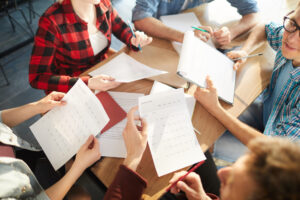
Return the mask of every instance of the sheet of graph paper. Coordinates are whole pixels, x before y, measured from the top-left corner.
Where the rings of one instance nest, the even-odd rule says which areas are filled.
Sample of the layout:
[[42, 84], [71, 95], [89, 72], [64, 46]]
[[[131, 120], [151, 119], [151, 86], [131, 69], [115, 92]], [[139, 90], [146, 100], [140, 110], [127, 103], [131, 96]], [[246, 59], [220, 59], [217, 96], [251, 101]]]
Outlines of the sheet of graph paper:
[[[100, 151], [102, 156], [110, 157], [114, 157], [125, 158], [127, 154], [125, 145], [122, 134], [127, 122], [127, 119], [125, 119], [120, 122], [102, 134], [99, 134], [97, 137], [98, 140], [100, 145]], [[124, 111], [128, 113], [129, 110], [133, 107], [138, 105], [138, 98], [145, 95], [144, 94], [138, 93], [114, 92], [109, 92], [109, 93], [116, 102], [122, 107]]]
[[42, 148], [55, 170], [59, 169], [62, 166], [73, 156], [75, 155], [81, 146], [91, 134], [95, 135], [99, 133], [104, 127], [108, 123], [109, 119], [101, 103], [81, 79], [80, 78], [65, 96], [63, 100], [67, 102], [66, 106], [57, 107], [51, 110], [35, 123], [30, 128]]
[[191, 165], [205, 159], [205, 158], [194, 132], [185, 99], [183, 89], [179, 89], [172, 91], [167, 91], [163, 93], [153, 94], [139, 98], [139, 108], [140, 116], [146, 119], [148, 126], [148, 142], [151, 153], [158, 176], [161, 176], [177, 170]]

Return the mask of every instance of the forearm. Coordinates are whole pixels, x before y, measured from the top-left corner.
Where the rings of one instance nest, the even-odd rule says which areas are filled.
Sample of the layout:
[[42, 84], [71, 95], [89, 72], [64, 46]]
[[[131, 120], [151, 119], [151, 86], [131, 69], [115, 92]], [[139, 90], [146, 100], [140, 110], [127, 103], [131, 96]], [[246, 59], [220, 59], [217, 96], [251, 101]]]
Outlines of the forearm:
[[238, 24], [235, 25], [230, 27], [229, 28], [231, 34], [231, 38], [233, 39], [242, 34], [248, 31], [255, 26], [258, 22], [259, 17], [257, 13], [252, 13], [250, 14], [244, 15], [238, 23]]
[[56, 183], [46, 190], [46, 193], [51, 200], [59, 200], [63, 199], [72, 186], [81, 175], [83, 172], [84, 171], [79, 168], [74, 166], [74, 163], [72, 167], [69, 171], [68, 171], [66, 175]]
[[249, 54], [257, 48], [262, 44], [262, 42], [266, 41], [265, 24], [261, 23], [261, 24], [256, 25], [251, 32], [248, 38], [242, 48], [242, 50], [246, 51]]
[[228, 112], [222, 108], [221, 108], [217, 110], [219, 111], [213, 114], [225, 127], [228, 131], [229, 131], [236, 137], [244, 144], [247, 145], [250, 140], [257, 137], [264, 137], [266, 136], [253, 128], [242, 122], [237, 118], [233, 116]]
[[159, 20], [152, 17], [148, 17], [134, 22], [135, 26], [135, 28], [144, 32], [149, 35], [173, 41], [182, 42], [183, 42], [184, 33], [181, 32], [166, 26]]
[[31, 103], [18, 107], [5, 110], [2, 111], [2, 119], [3, 123], [10, 127], [14, 127], [23, 122], [40, 113], [41, 113], [40, 109], [36, 102], [32, 103]]

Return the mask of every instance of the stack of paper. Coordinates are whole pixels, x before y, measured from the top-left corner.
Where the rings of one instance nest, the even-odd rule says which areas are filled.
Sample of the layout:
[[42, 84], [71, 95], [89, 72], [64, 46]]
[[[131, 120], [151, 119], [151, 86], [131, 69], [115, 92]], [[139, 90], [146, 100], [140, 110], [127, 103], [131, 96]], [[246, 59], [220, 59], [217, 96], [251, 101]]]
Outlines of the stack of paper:
[[140, 116], [146, 119], [148, 126], [148, 142], [151, 153], [158, 176], [161, 176], [193, 164], [205, 159], [205, 157], [201, 149], [193, 129], [185, 99], [183, 89], [174, 90], [150, 95], [139, 98], [139, 108]]
[[57, 107], [51, 110], [35, 123], [30, 128], [42, 148], [55, 170], [59, 169], [62, 166], [73, 156], [75, 155], [81, 146], [91, 134], [96, 135], [103, 129], [108, 122], [109, 118], [100, 102], [87, 86], [86, 86], [80, 78], [65, 96], [62, 100], [67, 102], [66, 106]]
[[117, 56], [110, 61], [99, 68], [95, 70], [90, 73], [91, 76], [96, 76], [102, 74], [108, 75], [114, 78], [118, 82], [130, 82], [159, 75], [167, 73], [166, 71], [163, 71], [151, 68], [137, 61], [131, 57], [124, 53], [121, 53], [121, 54]]
[[[154, 81], [154, 83], [150, 92], [150, 96], [152, 94], [174, 90], [176, 90], [176, 89], [169, 86], [165, 84], [161, 83], [157, 81]], [[188, 94], [184, 94], [186, 100], [186, 104], [187, 104], [190, 116], [192, 118], [195, 106], [196, 101], [194, 97]]]
[[[160, 18], [163, 23], [167, 26], [184, 33], [187, 31], [189, 31], [193, 30], [192, 27], [193, 26], [197, 27], [201, 26], [201, 24], [198, 19], [196, 15], [192, 12], [188, 12], [190, 13], [184, 13], [172, 15], [162, 16]], [[172, 45], [179, 55], [182, 47], [182, 44], [178, 42], [174, 42], [173, 40]], [[210, 46], [215, 47], [211, 39], [207, 42]]]
[[234, 99], [234, 93], [236, 72], [233, 68], [233, 61], [229, 59], [229, 58], [196, 37], [193, 32], [189, 31], [185, 33], [183, 45], [178, 66], [177, 73], [179, 75], [188, 81], [193, 83], [201, 87], [206, 87], [206, 77], [209, 75], [213, 82], [217, 90], [219, 97], [225, 101], [232, 104]]
[[[125, 144], [123, 138], [122, 133], [126, 125], [127, 119], [124, 119], [113, 127], [111, 128], [107, 131], [102, 134], [97, 136], [100, 146], [100, 151], [102, 156], [111, 157], [116, 157], [125, 158], [127, 154]], [[138, 105], [138, 98], [142, 96], [144, 96], [144, 94], [137, 93], [115, 92], [109, 92], [109, 93], [118, 104], [128, 113], [129, 110], [133, 107]]]

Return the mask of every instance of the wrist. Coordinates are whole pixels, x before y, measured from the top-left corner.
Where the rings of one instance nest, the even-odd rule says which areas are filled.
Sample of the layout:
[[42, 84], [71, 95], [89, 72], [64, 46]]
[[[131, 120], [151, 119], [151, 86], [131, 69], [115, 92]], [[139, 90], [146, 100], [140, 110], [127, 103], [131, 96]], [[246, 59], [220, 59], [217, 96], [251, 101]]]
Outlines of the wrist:
[[74, 173], [79, 175], [79, 176], [84, 172], [87, 167], [83, 166], [82, 163], [78, 163], [78, 161], [76, 161], [76, 158], [75, 160], [71, 167], [70, 171], [72, 170]]
[[29, 103], [28, 106], [30, 110], [32, 110], [34, 115], [41, 114], [45, 113], [43, 111], [43, 107], [40, 102], [41, 101], [36, 101], [38, 102]]
[[127, 167], [133, 170], [134, 171], [136, 171], [137, 167], [139, 164], [141, 160], [141, 156], [139, 157], [135, 157], [127, 156], [124, 161], [123, 164]]

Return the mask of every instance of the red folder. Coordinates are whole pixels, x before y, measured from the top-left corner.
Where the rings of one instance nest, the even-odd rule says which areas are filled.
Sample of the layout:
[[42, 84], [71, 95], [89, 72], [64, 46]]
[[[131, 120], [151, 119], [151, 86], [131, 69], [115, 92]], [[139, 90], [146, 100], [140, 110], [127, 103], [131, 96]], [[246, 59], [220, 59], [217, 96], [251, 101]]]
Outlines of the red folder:
[[122, 109], [114, 99], [110, 96], [108, 92], [100, 92], [96, 95], [98, 99], [99, 99], [103, 106], [110, 120], [107, 124], [101, 131], [100, 133], [102, 134], [103, 133], [125, 118], [126, 118], [127, 113]]

